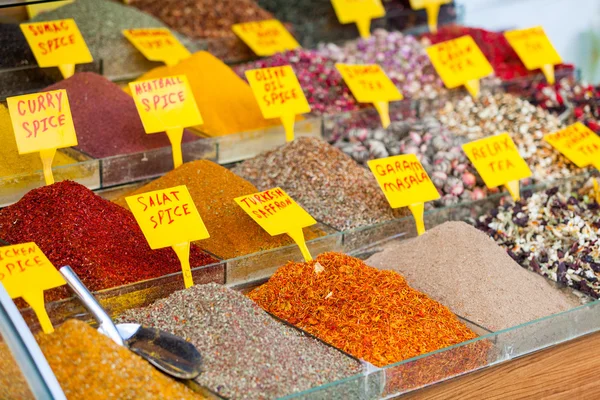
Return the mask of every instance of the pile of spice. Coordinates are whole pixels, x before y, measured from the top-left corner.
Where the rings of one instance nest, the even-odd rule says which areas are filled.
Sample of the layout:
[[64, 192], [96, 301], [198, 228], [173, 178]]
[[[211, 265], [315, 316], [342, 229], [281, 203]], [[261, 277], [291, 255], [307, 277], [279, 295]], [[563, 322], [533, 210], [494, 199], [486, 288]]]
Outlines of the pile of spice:
[[240, 293], [218, 284], [194, 285], [188, 289], [176, 292], [146, 308], [129, 310], [117, 318], [122, 322], [135, 322], [167, 331], [184, 338], [195, 345], [203, 357], [203, 373], [194, 381], [225, 397], [233, 399], [261, 399], [276, 398], [355, 375], [362, 370], [360, 363], [323, 343], [277, 321]]
[[3, 361], [0, 364], [0, 398], [4, 400], [35, 400], [27, 381], [22, 371], [16, 362], [13, 354], [6, 344], [2, 341], [0, 344], [0, 359]]
[[446, 102], [444, 107], [436, 113], [441, 123], [453, 134], [464, 138], [470, 141], [497, 134], [507, 132], [511, 135], [522, 157], [526, 160], [532, 171], [534, 179], [538, 181], [547, 181], [563, 178], [580, 170], [572, 163], [543, 140], [544, 135], [557, 131], [564, 127], [559, 118], [538, 107], [533, 105], [527, 101], [507, 93], [497, 93], [493, 95], [484, 91], [476, 101], [470, 96], [466, 96], [454, 102]]
[[[421, 36], [421, 42], [426, 46], [457, 38], [466, 35], [471, 35], [486, 57], [492, 66], [496, 76], [503, 80], [510, 80], [516, 78], [539, 74], [542, 73], [538, 70], [528, 71], [525, 66], [504, 36], [503, 32], [493, 32], [482, 29], [462, 26], [458, 25], [447, 25], [440, 28], [437, 33], [427, 33]], [[554, 66], [557, 71], [574, 69], [573, 65], [563, 64]]]
[[[203, 220], [210, 234], [210, 238], [195, 242], [198, 246], [221, 258], [228, 259], [269, 249], [285, 246], [293, 243], [287, 235], [271, 236], [254, 221], [234, 200], [238, 197], [260, 192], [255, 186], [222, 166], [206, 160], [199, 160], [184, 164], [160, 178], [130, 193], [125, 194], [114, 202], [127, 208], [125, 197], [142, 193], [182, 185], [186, 185]], [[304, 236], [310, 236], [307, 229]]]
[[201, 51], [173, 66], [164, 66], [153, 69], [136, 80], [140, 81], [178, 75], [186, 75], [192, 90], [196, 102], [203, 119], [204, 124], [194, 128], [210, 136], [218, 136], [258, 129], [281, 124], [277, 119], [267, 120], [263, 117], [250, 86], [240, 78], [228, 66], [208, 52]]
[[409, 286], [404, 278], [396, 272], [379, 270], [367, 265], [360, 260], [343, 254], [330, 252], [319, 255], [315, 260], [304, 263], [291, 262], [279, 268], [267, 283], [253, 290], [248, 296], [269, 312], [313, 334], [343, 351], [381, 367], [475, 338], [476, 334], [466, 327], [449, 309]]
[[560, 191], [558, 187], [535, 193], [515, 203], [500, 207], [478, 218], [476, 226], [492, 237], [520, 265], [558, 282], [576, 289], [596, 299], [600, 297], [600, 230], [600, 205], [590, 196]]
[[385, 244], [382, 251], [370, 257], [366, 262], [374, 267], [395, 270], [405, 276], [409, 284], [449, 307], [453, 312], [490, 330], [495, 331], [508, 328], [569, 309], [579, 304], [577, 298], [570, 298], [551, 286], [544, 278], [523, 269], [513, 260], [492, 240], [474, 227], [463, 222], [446, 222], [413, 239], [392, 241]]
[[[138, 10], [110, 0], [78, 0], [60, 8], [39, 14], [32, 20], [35, 22], [50, 21], [58, 19], [73, 18], [82, 34], [95, 60], [103, 60], [104, 74], [114, 80], [135, 77], [160, 63], [150, 62], [123, 36], [122, 31], [126, 29], [147, 28], [166, 28], [165, 24], [152, 16]], [[179, 35], [180, 41], [191, 51], [199, 50], [199, 46]]]
[[357, 110], [361, 107], [356, 101], [349, 89], [344, 82], [342, 77], [335, 67], [335, 61], [329, 57], [313, 50], [296, 49], [291, 51], [277, 54], [273, 56], [237, 66], [234, 70], [245, 80], [245, 71], [255, 69], [288, 65], [292, 66], [298, 78], [300, 84], [311, 107], [311, 112], [317, 115], [338, 113]]
[[68, 320], [51, 334], [38, 334], [37, 340], [66, 397], [70, 399], [106, 399], [110, 398], [133, 399], [203, 399], [206, 398], [193, 392], [183, 384], [169, 378], [161, 373], [147, 362], [126, 348], [120, 346], [85, 323], [77, 320]]
[[416, 154], [425, 169], [440, 192], [441, 198], [425, 205], [430, 208], [446, 206], [465, 201], [478, 200], [486, 196], [488, 191], [483, 181], [460, 147], [466, 140], [451, 134], [434, 117], [428, 116], [420, 120], [411, 119], [392, 123], [387, 129], [379, 128], [374, 129], [334, 127], [333, 134], [328, 141], [350, 156], [356, 161], [365, 166], [369, 160], [387, 157], [402, 154]]
[[370, 171], [362, 167], [344, 153], [320, 139], [303, 137], [267, 152], [261, 154], [236, 166], [232, 171], [256, 185], [260, 191], [280, 186], [309, 213], [316, 219], [338, 230], [346, 230], [389, 220], [405, 215], [405, 210], [392, 210]]
[[[120, 87], [103, 77], [95, 73], [83, 72], [45, 88], [44, 91], [63, 89], [67, 91], [68, 98], [78, 139], [78, 144], [75, 148], [95, 158], [101, 158], [124, 154], [140, 152], [170, 146], [170, 141], [165, 133], [146, 134], [133, 99], [122, 91]], [[189, 132], [184, 132], [183, 143], [198, 140], [197, 136]]]
[[[82, 281], [90, 290], [95, 291], [157, 277], [180, 271], [181, 267], [175, 252], [170, 248], [151, 250], [145, 238], [131, 212], [98, 196], [82, 185], [69, 181], [64, 181], [30, 191], [19, 202], [0, 210], [0, 237], [13, 244], [31, 242], [35, 242], [57, 269], [66, 265], [70, 265]], [[195, 246], [191, 246], [190, 259], [193, 268], [217, 261], [200, 250]], [[65, 286], [45, 292], [47, 301], [54, 300], [69, 295]], [[207, 281], [214, 279], [207, 273]]]
[[28, 43], [25, 38], [19, 25], [17, 24], [8, 24], [2, 23], [0, 26], [0, 49], [2, 49], [2, 57], [0, 57], [0, 69], [22, 68], [33, 65], [38, 65]]

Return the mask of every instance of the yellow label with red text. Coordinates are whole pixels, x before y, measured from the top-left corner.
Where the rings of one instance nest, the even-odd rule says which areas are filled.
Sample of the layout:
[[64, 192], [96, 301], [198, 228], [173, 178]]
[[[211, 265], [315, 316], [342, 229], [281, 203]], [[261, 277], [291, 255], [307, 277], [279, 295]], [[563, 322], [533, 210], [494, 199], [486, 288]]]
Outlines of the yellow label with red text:
[[264, 118], [268, 119], [281, 117], [285, 115], [295, 115], [308, 113], [311, 109], [305, 96], [298, 80], [291, 66], [284, 66], [249, 70], [245, 72], [248, 81], [256, 98]]
[[381, 0], [332, 0], [332, 4], [338, 20], [342, 24], [352, 23], [366, 18], [370, 19], [379, 18], [385, 16], [385, 9], [382, 4]]
[[203, 121], [199, 111], [189, 83], [185, 75], [174, 76], [142, 81], [129, 82], [129, 86], [146, 133], [162, 132], [168, 129], [201, 125]]
[[7, 291], [11, 298], [23, 297], [23, 295], [32, 292], [37, 292], [47, 290], [67, 284], [62, 276], [35, 243], [29, 242], [15, 245], [0, 247], [0, 281]]
[[446, 87], [452, 89], [463, 85], [470, 81], [483, 78], [493, 73], [493, 68], [473, 39], [469, 34], [455, 39], [443, 42], [430, 46], [426, 50], [432, 63]]
[[235, 198], [236, 203], [257, 223], [272, 236], [287, 233], [296, 228], [304, 228], [316, 224], [316, 220], [298, 204], [286, 193], [278, 187], [273, 189], [267, 190], [262, 192]]
[[233, 32], [248, 45], [257, 56], [270, 56], [277, 53], [295, 49], [301, 46], [278, 19], [266, 20], [236, 24], [232, 26]]
[[550, 144], [561, 153], [580, 168], [586, 167], [591, 164], [600, 165], [600, 136], [579, 121], [561, 130], [544, 136], [544, 140]]
[[39, 66], [43, 68], [48, 67], [52, 67], [67, 64], [76, 64], [89, 63], [93, 61], [92, 56], [74, 20], [72, 19], [64, 19], [51, 21], [35, 23], [24, 23], [20, 24], [21, 29], [34, 55]]
[[528, 70], [534, 70], [540, 68], [545, 65], [556, 65], [562, 63], [561, 57], [552, 44], [550, 40], [541, 26], [532, 27], [532, 28], [508, 31], [504, 35], [511, 46], [515, 51]]
[[158, 249], [175, 245], [204, 239], [210, 236], [185, 185], [144, 193], [127, 197], [126, 201], [149, 244], [152, 249]]
[[26, 7], [30, 20], [39, 14], [46, 12], [51, 11], [74, 2], [74, 0], [64, 0], [60, 1], [55, 1], [44, 3], [26, 5]]
[[363, 103], [373, 103], [383, 101], [395, 101], [402, 100], [403, 96], [398, 89], [380, 66], [375, 64], [362, 65], [336, 64], [336, 67], [358, 102]]
[[8, 98], [7, 103], [10, 114], [19, 154], [26, 154], [48, 149], [70, 147], [78, 144], [66, 90], [58, 90]]
[[124, 35], [148, 60], [153, 61], [165, 62], [170, 65], [174, 64], [179, 61], [188, 58], [191, 54], [167, 28], [143, 28], [141, 29], [127, 29], [122, 31]]
[[385, 195], [392, 208], [398, 208], [439, 199], [440, 196], [438, 191], [420, 162], [414, 154], [406, 154], [368, 161], [368, 165]]
[[429, 5], [433, 5], [437, 4], [438, 5], [448, 4], [453, 0], [410, 0], [410, 5], [413, 10], [418, 10], [426, 8]]
[[517, 181], [531, 176], [532, 172], [527, 164], [520, 154], [514, 142], [508, 133], [504, 133], [468, 143], [462, 146], [464, 151], [477, 170], [488, 188], [493, 188], [509, 183], [507, 182]]

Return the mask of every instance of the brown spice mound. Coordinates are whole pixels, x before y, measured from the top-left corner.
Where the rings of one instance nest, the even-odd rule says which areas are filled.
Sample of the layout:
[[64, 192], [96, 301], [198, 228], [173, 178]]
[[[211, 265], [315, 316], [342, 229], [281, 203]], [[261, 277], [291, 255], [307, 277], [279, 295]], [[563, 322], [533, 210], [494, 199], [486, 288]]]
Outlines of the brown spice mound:
[[366, 262], [375, 267], [395, 270], [403, 274], [411, 285], [429, 295], [434, 299], [448, 305], [451, 310], [461, 316], [494, 331], [511, 327], [566, 310], [578, 305], [577, 299], [570, 298], [551, 286], [549, 282], [542, 277], [519, 266], [506, 252], [484, 233], [463, 222], [447, 222], [428, 231], [418, 238], [390, 242], [383, 246], [384, 250], [370, 257]]

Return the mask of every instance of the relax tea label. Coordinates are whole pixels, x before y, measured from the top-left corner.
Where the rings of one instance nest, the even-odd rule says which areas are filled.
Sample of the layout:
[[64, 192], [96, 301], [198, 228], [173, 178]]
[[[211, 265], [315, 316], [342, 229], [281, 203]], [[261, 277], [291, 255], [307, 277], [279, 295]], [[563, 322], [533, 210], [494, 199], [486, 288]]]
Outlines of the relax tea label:
[[257, 223], [272, 236], [287, 233], [299, 246], [306, 260], [312, 259], [305, 244], [302, 228], [316, 224], [316, 220], [290, 197], [283, 189], [279, 187], [261, 192], [235, 198], [236, 203]]
[[0, 281], [7, 291], [11, 298], [23, 298], [34, 310], [45, 333], [51, 333], [53, 328], [45, 309], [43, 292], [66, 284], [65, 280], [35, 243], [30, 242], [22, 244], [0, 247]]
[[20, 24], [21, 29], [34, 55], [39, 66], [43, 68], [48, 67], [59, 67], [65, 78], [74, 74], [74, 64], [90, 63], [94, 60], [74, 20], [72, 19], [64, 19], [51, 21], [35, 23], [26, 23]]
[[191, 54], [172, 33], [168, 28], [143, 28], [141, 29], [127, 29], [122, 31], [124, 36], [150, 61], [163, 62], [168, 65], [175, 65], [180, 61], [189, 57]]
[[546, 135], [543, 139], [550, 144], [561, 153], [580, 168], [586, 167], [590, 165], [600, 166], [600, 136], [579, 121], [559, 131]]
[[331, 0], [335, 12], [338, 20], [341, 24], [356, 23], [361, 37], [365, 38], [370, 36], [370, 23], [372, 19], [384, 17], [385, 15], [385, 9], [382, 4], [381, 0]]
[[279, 20], [273, 19], [269, 20], [242, 23], [233, 25], [232, 28], [233, 32], [250, 47], [255, 54], [259, 56], [270, 56], [277, 53], [295, 49], [300, 47], [300, 45]]
[[458, 38], [433, 45], [427, 48], [426, 50], [433, 65], [447, 88], [452, 89], [464, 85], [475, 98], [479, 92], [479, 80], [493, 73], [493, 68], [473, 39], [469, 34]]
[[553, 66], [562, 63], [562, 59], [541, 26], [532, 27], [532, 28], [508, 31], [504, 35], [511, 46], [515, 51], [528, 70], [533, 70], [541, 68], [546, 76], [549, 83], [553, 84], [555, 80]]
[[413, 10], [418, 10], [425, 9], [427, 14], [428, 20], [428, 24], [429, 30], [433, 33], [437, 33], [438, 18], [439, 12], [441, 5], [445, 4], [449, 4], [452, 0], [410, 0], [410, 5]]

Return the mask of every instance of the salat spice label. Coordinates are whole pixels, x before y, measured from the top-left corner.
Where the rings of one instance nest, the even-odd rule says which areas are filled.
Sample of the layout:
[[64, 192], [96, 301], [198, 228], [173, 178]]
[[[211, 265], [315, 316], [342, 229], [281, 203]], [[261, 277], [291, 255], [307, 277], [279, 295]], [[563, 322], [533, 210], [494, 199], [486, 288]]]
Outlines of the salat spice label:
[[270, 56], [282, 52], [295, 49], [300, 47], [299, 43], [294, 38], [280, 21], [275, 19], [259, 21], [248, 22], [232, 25], [233, 32], [250, 47], [255, 54], [259, 56]]
[[517, 148], [514, 142], [508, 133], [501, 134], [464, 144], [462, 148], [481, 176], [488, 188], [494, 188], [503, 185], [505, 185], [515, 200], [519, 198], [518, 182], [522, 179], [530, 177], [532, 173], [528, 165], [519, 153]]
[[74, 73], [74, 68], [75, 64], [89, 63], [94, 60], [74, 20], [72, 19], [64, 19], [37, 23], [26, 23], [20, 24], [21, 29], [34, 55], [39, 66], [43, 68], [48, 67], [58, 67], [65, 78], [71, 77]]
[[30, 242], [11, 246], [0, 247], [0, 283], [4, 286], [11, 298], [23, 298], [34, 310], [44, 332], [49, 333], [53, 332], [53, 328], [44, 306], [44, 290], [55, 288], [66, 284], [65, 280], [35, 243]]
[[380, 66], [376, 64], [360, 65], [336, 64], [336, 67], [358, 102], [363, 103], [373, 103], [379, 112], [383, 127], [386, 128], [390, 125], [389, 108], [389, 102], [402, 100], [403, 96], [398, 89]]
[[140, 29], [127, 29], [122, 31], [124, 36], [150, 61], [164, 62], [167, 65], [174, 65], [181, 60], [188, 58], [191, 54], [172, 33], [168, 28], [142, 28]]
[[562, 59], [541, 26], [538, 26], [530, 28], [508, 31], [503, 34], [528, 70], [541, 69], [550, 84], [554, 84], [555, 80], [554, 71], [554, 65], [561, 64]]
[[367, 39], [370, 35], [370, 23], [372, 19], [377, 18], [385, 17], [385, 9], [382, 4], [381, 0], [331, 0], [335, 12], [338, 20], [341, 24], [356, 23], [360, 36]]
[[316, 224], [316, 220], [290, 197], [282, 188], [278, 187], [261, 192], [235, 198], [236, 203], [257, 223], [266, 231], [271, 235], [274, 236], [286, 233], [298, 244], [306, 260], [311, 260], [312, 258], [308, 252], [303, 235], [302, 228]]
[[296, 75], [291, 66], [283, 66], [250, 70], [245, 72], [246, 77], [252, 89], [264, 118], [268, 119], [277, 118], [281, 118], [283, 124], [286, 131], [286, 140], [291, 142], [294, 138], [294, 123], [296, 115], [309, 113], [311, 109], [298, 80]]
[[392, 208], [409, 207], [414, 217], [417, 224], [417, 230], [420, 235], [425, 231], [423, 221], [424, 203], [430, 201], [436, 200], [440, 198], [440, 194], [420, 162], [414, 154], [395, 156], [368, 161], [368, 165], [376, 179], [387, 200]]
[[464, 85], [473, 97], [477, 97], [479, 93], [479, 80], [493, 73], [492, 67], [476, 43], [470, 35], [466, 35], [461, 37], [436, 44], [429, 47], [426, 50], [434, 67], [447, 88], [452, 89]]
[[445, 4], [449, 4], [452, 0], [410, 0], [410, 5], [413, 10], [418, 10], [425, 9], [427, 14], [428, 20], [428, 25], [430, 32], [435, 33], [437, 32], [438, 18], [439, 12], [441, 5]]
[[578, 167], [583, 168], [591, 165], [600, 166], [600, 137], [583, 123], [577, 122], [561, 130], [544, 136], [544, 140], [550, 144]]

